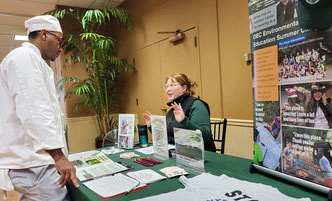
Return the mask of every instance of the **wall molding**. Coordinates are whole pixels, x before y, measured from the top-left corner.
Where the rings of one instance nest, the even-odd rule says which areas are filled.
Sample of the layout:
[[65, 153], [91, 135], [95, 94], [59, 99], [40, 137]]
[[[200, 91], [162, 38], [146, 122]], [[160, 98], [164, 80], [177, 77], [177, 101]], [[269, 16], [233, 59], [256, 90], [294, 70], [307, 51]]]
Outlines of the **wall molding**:
[[233, 119], [227, 119], [227, 125], [230, 126], [234, 126], [249, 127], [253, 127], [254, 122], [252, 121], [254, 120], [249, 120]]
[[83, 121], [92, 120], [96, 120], [96, 116], [94, 115], [92, 116], [77, 117], [66, 118], [66, 121], [69, 122], [74, 122]]
[[[249, 127], [253, 127], [253, 122], [254, 124], [253, 120], [249, 120], [235, 119], [227, 119], [227, 126], [232, 126]], [[225, 119], [223, 118], [210, 118], [210, 120], [211, 122], [222, 121]]]

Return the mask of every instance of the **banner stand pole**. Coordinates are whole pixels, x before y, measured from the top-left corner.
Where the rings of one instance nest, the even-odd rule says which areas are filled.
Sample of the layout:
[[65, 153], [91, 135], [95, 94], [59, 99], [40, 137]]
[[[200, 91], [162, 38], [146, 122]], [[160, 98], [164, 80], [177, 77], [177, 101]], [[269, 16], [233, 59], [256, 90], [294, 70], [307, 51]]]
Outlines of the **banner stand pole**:
[[314, 190], [318, 191], [322, 193], [327, 194], [328, 200], [328, 201], [332, 201], [332, 189], [329, 188], [318, 184], [307, 181], [304, 180], [293, 176], [289, 175], [261, 166], [251, 163], [250, 168], [250, 173], [255, 173], [256, 171], [257, 170], [283, 179], [300, 185]]

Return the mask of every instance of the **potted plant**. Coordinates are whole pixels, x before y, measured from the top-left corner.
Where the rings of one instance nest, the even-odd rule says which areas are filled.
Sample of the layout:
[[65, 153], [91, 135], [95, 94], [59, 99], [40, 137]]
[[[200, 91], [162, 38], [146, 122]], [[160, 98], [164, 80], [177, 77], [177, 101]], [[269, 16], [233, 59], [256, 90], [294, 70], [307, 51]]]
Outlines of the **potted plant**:
[[120, 73], [135, 70], [133, 66], [127, 63], [126, 60], [115, 57], [115, 40], [109, 34], [108, 29], [112, 19], [125, 26], [127, 30], [131, 29], [132, 25], [129, 14], [126, 10], [119, 8], [110, 8], [101, 10], [97, 9], [89, 10], [70, 9], [54, 10], [49, 13], [60, 19], [68, 20], [73, 24], [79, 25], [73, 29], [65, 29], [64, 36], [66, 39], [64, 47], [64, 53], [69, 56], [65, 60], [64, 65], [69, 63], [74, 64], [78, 62], [83, 62], [87, 76], [84, 80], [76, 77], [67, 77], [63, 78], [60, 84], [64, 85], [69, 84], [72, 86], [71, 90], [67, 91], [66, 98], [74, 96], [79, 97], [79, 101], [74, 108], [76, 112], [80, 106], [86, 106], [91, 107], [97, 116], [98, 125], [100, 130], [100, 135], [96, 139], [96, 148], [100, 147], [102, 141], [106, 133], [111, 129], [110, 122], [110, 105], [116, 96], [118, 89], [118, 81]]

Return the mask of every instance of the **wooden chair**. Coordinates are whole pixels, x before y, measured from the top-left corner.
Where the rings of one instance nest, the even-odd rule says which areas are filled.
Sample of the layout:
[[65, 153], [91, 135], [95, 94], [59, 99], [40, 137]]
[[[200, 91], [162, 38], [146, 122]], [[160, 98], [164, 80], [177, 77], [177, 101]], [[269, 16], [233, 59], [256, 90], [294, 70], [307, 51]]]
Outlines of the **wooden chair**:
[[213, 140], [216, 146], [216, 150], [218, 154], [219, 152], [224, 155], [225, 149], [225, 143], [226, 135], [227, 119], [225, 119], [222, 121], [211, 122], [211, 129]]

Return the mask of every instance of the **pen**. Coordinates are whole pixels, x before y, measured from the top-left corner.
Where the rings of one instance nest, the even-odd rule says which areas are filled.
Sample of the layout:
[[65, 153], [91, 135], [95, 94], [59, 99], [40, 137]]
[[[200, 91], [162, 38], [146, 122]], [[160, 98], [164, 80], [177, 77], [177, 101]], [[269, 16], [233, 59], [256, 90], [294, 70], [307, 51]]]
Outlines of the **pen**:
[[127, 195], [130, 193], [139, 186], [140, 186], [140, 182], [138, 182], [134, 187], [124, 193]]

